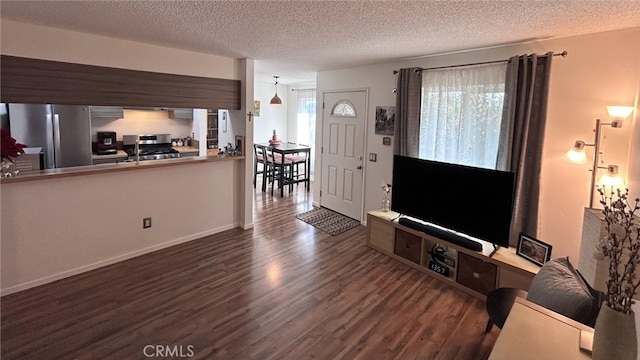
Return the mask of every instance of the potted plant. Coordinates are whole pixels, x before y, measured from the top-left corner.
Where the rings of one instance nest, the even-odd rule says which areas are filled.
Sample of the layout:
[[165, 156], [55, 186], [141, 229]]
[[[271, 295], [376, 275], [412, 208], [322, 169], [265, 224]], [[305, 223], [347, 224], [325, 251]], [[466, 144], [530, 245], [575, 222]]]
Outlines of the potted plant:
[[10, 134], [8, 128], [2, 128], [0, 131], [0, 145], [1, 151], [0, 155], [1, 159], [1, 168], [0, 177], [11, 177], [17, 174], [18, 170], [15, 170], [15, 161], [12, 159], [24, 153], [24, 149], [26, 145], [18, 143]]
[[602, 212], [604, 216], [606, 236], [599, 240], [596, 256], [608, 259], [608, 276], [606, 284], [605, 299], [595, 324], [593, 348], [593, 359], [597, 360], [608, 359], [616, 359], [620, 360], [637, 358], [637, 342], [634, 312], [630, 306], [634, 303], [633, 298], [640, 284], [640, 279], [636, 274], [636, 269], [640, 261], [640, 230], [635, 213], [640, 209], [640, 199], [636, 198], [633, 203], [629, 201], [629, 190], [612, 189], [608, 192], [602, 188], [597, 188], [601, 198]]

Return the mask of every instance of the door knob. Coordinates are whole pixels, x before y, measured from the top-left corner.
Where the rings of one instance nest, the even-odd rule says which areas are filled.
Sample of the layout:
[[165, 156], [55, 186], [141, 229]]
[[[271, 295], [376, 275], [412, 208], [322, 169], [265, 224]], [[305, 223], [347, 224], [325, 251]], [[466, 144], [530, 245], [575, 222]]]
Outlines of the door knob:
[[360, 165], [356, 167], [358, 168], [357, 169], [361, 170], [362, 168], [362, 166]]

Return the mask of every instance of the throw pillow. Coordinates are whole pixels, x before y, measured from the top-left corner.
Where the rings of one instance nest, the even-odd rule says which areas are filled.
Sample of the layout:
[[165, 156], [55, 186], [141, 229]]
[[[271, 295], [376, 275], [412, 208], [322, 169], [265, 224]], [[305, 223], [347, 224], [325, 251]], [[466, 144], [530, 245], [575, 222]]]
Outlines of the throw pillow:
[[551, 260], [545, 263], [533, 280], [528, 292], [527, 299], [546, 308], [561, 314], [586, 325], [594, 327], [595, 322], [595, 318], [594, 314], [597, 315], [597, 310], [593, 307], [597, 307], [598, 301], [591, 293], [588, 286], [569, 261], [568, 257], [564, 257]]

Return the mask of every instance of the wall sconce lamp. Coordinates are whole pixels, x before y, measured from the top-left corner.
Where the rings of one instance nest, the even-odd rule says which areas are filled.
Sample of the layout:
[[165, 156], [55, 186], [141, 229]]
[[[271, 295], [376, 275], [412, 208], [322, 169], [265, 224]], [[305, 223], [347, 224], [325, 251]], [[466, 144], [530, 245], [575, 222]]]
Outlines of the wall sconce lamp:
[[585, 152], [585, 146], [594, 147], [594, 156], [591, 170], [590, 194], [589, 207], [594, 208], [594, 192], [597, 179], [597, 169], [607, 169], [607, 172], [601, 180], [605, 186], [621, 187], [622, 181], [618, 175], [618, 165], [599, 166], [600, 158], [602, 154], [600, 150], [601, 141], [600, 136], [602, 126], [610, 126], [614, 128], [621, 128], [624, 120], [630, 115], [634, 108], [625, 106], [607, 106], [607, 110], [611, 119], [611, 123], [602, 123], [600, 119], [596, 119], [596, 125], [593, 143], [588, 144], [581, 140], [576, 141], [571, 149], [565, 154], [564, 159], [570, 162], [580, 164], [588, 163]]
[[275, 93], [274, 97], [270, 100], [270, 104], [278, 104], [278, 105], [282, 104], [282, 100], [278, 97], [277, 93], [277, 89], [278, 81], [279, 76], [274, 76], [275, 80]]

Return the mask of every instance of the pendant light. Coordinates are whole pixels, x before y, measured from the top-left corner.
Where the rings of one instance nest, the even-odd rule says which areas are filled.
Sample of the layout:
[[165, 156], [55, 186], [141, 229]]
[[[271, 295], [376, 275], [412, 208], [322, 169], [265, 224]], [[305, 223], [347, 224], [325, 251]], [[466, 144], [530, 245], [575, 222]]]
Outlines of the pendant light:
[[275, 86], [276, 92], [274, 96], [270, 101], [270, 104], [282, 104], [282, 100], [278, 97], [277, 93], [277, 89], [278, 81], [279, 76], [274, 76], [275, 80]]

